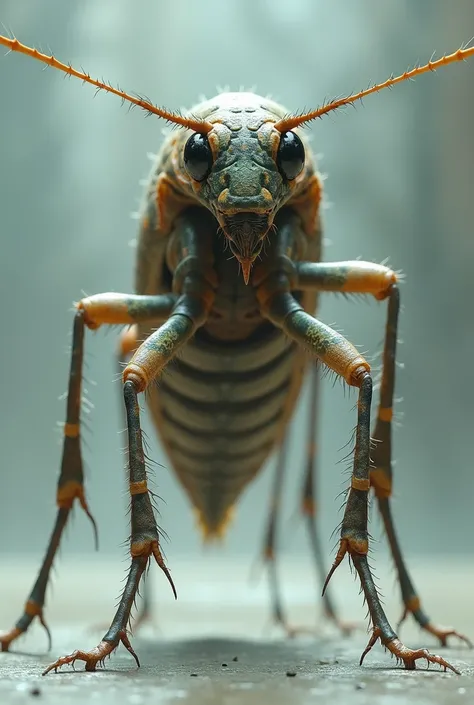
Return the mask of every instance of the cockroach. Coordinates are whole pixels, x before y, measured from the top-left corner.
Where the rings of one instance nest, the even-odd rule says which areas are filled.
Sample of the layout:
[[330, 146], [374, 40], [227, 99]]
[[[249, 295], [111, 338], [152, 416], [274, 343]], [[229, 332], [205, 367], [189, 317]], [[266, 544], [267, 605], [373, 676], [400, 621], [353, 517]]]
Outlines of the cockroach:
[[[406, 615], [411, 613], [421, 627], [445, 645], [450, 635], [469, 640], [454, 630], [436, 626], [424, 612], [405, 563], [392, 520], [390, 501], [392, 485], [391, 440], [399, 302], [398, 274], [386, 266], [363, 261], [323, 262], [321, 258], [321, 213], [322, 181], [313, 157], [300, 128], [317, 118], [402, 82], [474, 55], [474, 47], [463, 46], [453, 53], [305, 113], [291, 114], [273, 101], [248, 92], [223, 93], [196, 106], [187, 114], [172, 112], [102, 82], [22, 43], [13, 37], [0, 37], [0, 44], [86, 82], [176, 126], [161, 148], [149, 178], [141, 211], [134, 294], [105, 293], [86, 297], [76, 304], [62, 461], [57, 491], [57, 517], [41, 569], [19, 620], [11, 631], [0, 637], [4, 651], [38, 618], [50, 635], [43, 616], [45, 593], [53, 561], [75, 500], [90, 515], [85, 495], [81, 455], [80, 406], [85, 330], [118, 324], [128, 326], [121, 339], [122, 377], [128, 439], [128, 463], [131, 510], [130, 567], [118, 608], [107, 633], [92, 651], [78, 650], [49, 664], [43, 674], [80, 660], [93, 672], [121, 642], [140, 665], [127, 634], [132, 606], [148, 563], [153, 557], [176, 590], [160, 549], [160, 536], [148, 488], [138, 398], [146, 389], [148, 407], [173, 469], [191, 501], [205, 538], [223, 535], [238, 497], [275, 449], [280, 453], [265, 547], [266, 556], [272, 560], [277, 505], [285, 457], [286, 430], [307, 372], [312, 376], [310, 432], [314, 434], [317, 394], [316, 360], [358, 390], [357, 419], [351, 481], [346, 500], [337, 554], [322, 591], [347, 553], [357, 571], [370, 615], [372, 633], [360, 663], [378, 640], [410, 670], [420, 658], [459, 673], [447, 660], [424, 649], [409, 649], [399, 639], [384, 613], [368, 562], [368, 499], [372, 487], [391, 547]], [[314, 316], [320, 292], [363, 293], [388, 302], [380, 398], [371, 446], [372, 379], [370, 365], [348, 340]], [[314, 521], [315, 446], [310, 442], [302, 503], [313, 535], [316, 558], [321, 558]], [[273, 603], [276, 619], [286, 624], [277, 593]], [[334, 606], [326, 601], [326, 611], [337, 622]], [[164, 371], [174, 361], [172, 376]]]

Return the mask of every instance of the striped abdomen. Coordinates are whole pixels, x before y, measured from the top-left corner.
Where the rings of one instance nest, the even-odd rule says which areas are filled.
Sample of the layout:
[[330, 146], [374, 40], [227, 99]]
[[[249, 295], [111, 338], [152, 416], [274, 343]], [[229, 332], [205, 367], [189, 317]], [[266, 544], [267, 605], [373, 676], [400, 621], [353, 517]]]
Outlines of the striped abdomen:
[[253, 288], [245, 285], [235, 260], [229, 260], [227, 252], [215, 262], [219, 283], [215, 304], [209, 321], [184, 348], [179, 356], [166, 370], [157, 386], [151, 391], [148, 402], [158, 430], [174, 469], [197, 511], [200, 524], [206, 536], [217, 535], [223, 531], [231, 509], [243, 489], [257, 474], [277, 441], [288, 400], [295, 395], [290, 392], [295, 380], [295, 365], [301, 365], [301, 357], [296, 354], [294, 345], [282, 333], [260, 317]]

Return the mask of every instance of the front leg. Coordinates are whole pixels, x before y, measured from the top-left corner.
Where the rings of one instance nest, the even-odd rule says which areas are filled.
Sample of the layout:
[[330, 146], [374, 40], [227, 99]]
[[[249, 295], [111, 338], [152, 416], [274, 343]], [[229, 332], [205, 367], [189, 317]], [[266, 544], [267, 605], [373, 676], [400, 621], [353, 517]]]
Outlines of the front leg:
[[376, 443], [372, 451], [372, 466], [370, 472], [371, 483], [382, 519], [397, 572], [404, 608], [400, 625], [410, 612], [421, 628], [437, 637], [442, 646], [446, 646], [448, 637], [457, 637], [469, 646], [473, 646], [468, 638], [451, 627], [444, 627], [432, 621], [422, 608], [421, 601], [407, 567], [397, 534], [392, 515], [391, 500], [393, 479], [392, 460], [392, 429], [394, 390], [395, 383], [398, 318], [400, 306], [400, 296], [396, 273], [382, 265], [362, 261], [322, 263], [300, 262], [296, 264], [298, 288], [309, 290], [367, 294], [371, 294], [378, 300], [388, 300], [379, 407], [373, 437]]
[[[147, 477], [142, 440], [136, 382], [127, 379], [127, 368], [124, 373], [124, 396], [127, 419], [129, 454], [129, 488], [131, 499], [131, 538], [130, 542], [131, 564], [126, 584], [118, 608], [110, 626], [99, 645], [90, 651], [75, 650], [72, 654], [60, 658], [46, 668], [43, 675], [66, 664], [73, 664], [78, 660], [85, 661], [85, 670], [93, 671], [121, 642], [133, 656], [138, 666], [140, 666], [138, 658], [130, 644], [126, 631], [140, 580], [152, 555], [170, 582], [176, 598], [175, 587], [161, 555], [158, 530], [147, 485]], [[172, 316], [170, 322], [176, 323]]]
[[8, 651], [13, 643], [27, 631], [36, 617], [46, 630], [50, 649], [51, 645], [51, 636], [44, 617], [45, 598], [52, 567], [60, 545], [74, 503], [78, 502], [91, 520], [95, 532], [96, 546], [98, 541], [96, 525], [89, 510], [85, 495], [81, 447], [81, 427], [80, 418], [85, 328], [95, 329], [103, 324], [118, 323], [131, 323], [135, 321], [167, 318], [178, 298], [174, 295], [144, 296], [133, 296], [115, 293], [111, 294], [104, 293], [84, 299], [78, 303], [73, 328], [71, 359], [68, 388], [66, 417], [61, 468], [57, 486], [57, 516], [43, 560], [36, 579], [26, 602], [23, 613], [11, 630], [0, 635], [0, 647], [2, 651]]
[[[174, 586], [161, 554], [158, 529], [147, 484], [147, 477], [138, 402], [138, 394], [145, 391], [186, 342], [193, 336], [197, 328], [205, 323], [214, 301], [214, 291], [212, 283], [212, 269], [206, 270], [210, 260], [202, 250], [208, 246], [204, 237], [200, 237], [190, 218], [184, 216], [179, 220], [181, 259], [177, 271], [182, 273], [178, 282], [175, 272], [174, 286], [182, 292], [179, 297], [165, 295], [158, 297], [135, 296], [131, 298], [132, 306], [127, 305], [127, 311], [133, 313], [133, 320], [126, 320], [130, 323], [157, 318], [144, 310], [142, 302], [169, 299], [172, 303], [172, 312], [168, 319], [140, 345], [123, 371], [123, 389], [127, 420], [129, 467], [129, 488], [131, 500], [131, 536], [130, 543], [131, 563], [127, 582], [117, 610], [110, 627], [97, 647], [89, 651], [79, 650], [58, 659], [44, 671], [44, 675], [65, 665], [80, 660], [84, 661], [86, 670], [94, 670], [122, 642], [140, 665], [129, 642], [126, 632], [140, 580], [152, 556], [166, 575], [174, 590]], [[103, 306], [99, 297], [92, 297], [96, 305], [92, 306], [90, 301], [86, 311], [99, 325], [104, 318], [109, 322], [125, 322], [120, 311], [120, 301], [114, 304], [120, 321], [111, 321], [114, 315], [109, 306]]]
[[78, 650], [69, 655], [60, 658], [46, 668], [44, 675], [67, 664], [73, 664], [78, 660], [84, 661], [86, 670], [92, 671], [122, 642], [134, 657], [139, 666], [139, 661], [130, 644], [126, 632], [140, 580], [148, 564], [150, 557], [154, 558], [169, 580], [176, 595], [172, 580], [161, 555], [158, 530], [147, 484], [147, 476], [140, 423], [138, 393], [144, 391], [164, 366], [174, 357], [178, 350], [195, 332], [197, 325], [195, 314], [198, 307], [198, 299], [191, 300], [186, 296], [182, 296], [170, 318], [141, 345], [123, 372], [124, 387], [123, 388], [127, 420], [129, 467], [129, 489], [131, 500], [131, 537], [130, 542], [131, 564], [127, 582], [117, 610], [109, 629], [98, 646], [90, 651]]
[[258, 292], [262, 313], [289, 336], [340, 376], [350, 385], [359, 389], [356, 441], [352, 479], [342, 524], [340, 546], [333, 566], [326, 581], [326, 586], [334, 571], [348, 553], [358, 573], [367, 603], [373, 627], [373, 633], [368, 645], [362, 656], [361, 661], [379, 638], [384, 646], [403, 662], [407, 669], [414, 669], [417, 660], [422, 658], [458, 673], [456, 669], [443, 658], [429, 653], [426, 649], [413, 650], [406, 647], [398, 638], [391, 626], [382, 607], [368, 562], [368, 498], [370, 487], [370, 412], [372, 393], [372, 382], [369, 364], [344, 337], [305, 312], [291, 294], [289, 280], [283, 288], [283, 275], [279, 272], [277, 277], [270, 277], [261, 284]]

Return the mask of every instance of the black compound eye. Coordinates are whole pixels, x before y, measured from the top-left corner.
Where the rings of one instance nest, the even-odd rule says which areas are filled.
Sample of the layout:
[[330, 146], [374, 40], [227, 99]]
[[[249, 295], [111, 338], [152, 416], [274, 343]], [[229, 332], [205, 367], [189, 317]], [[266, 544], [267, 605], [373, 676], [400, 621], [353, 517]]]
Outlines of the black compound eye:
[[199, 182], [204, 180], [209, 174], [211, 170], [213, 161], [212, 153], [207, 136], [205, 134], [195, 133], [188, 140], [184, 148], [184, 162], [186, 170], [193, 179]]
[[301, 172], [304, 166], [305, 160], [305, 154], [304, 147], [300, 138], [293, 131], [289, 131], [282, 134], [281, 136], [277, 154], [277, 165], [280, 172], [286, 179], [291, 180], [295, 179]]

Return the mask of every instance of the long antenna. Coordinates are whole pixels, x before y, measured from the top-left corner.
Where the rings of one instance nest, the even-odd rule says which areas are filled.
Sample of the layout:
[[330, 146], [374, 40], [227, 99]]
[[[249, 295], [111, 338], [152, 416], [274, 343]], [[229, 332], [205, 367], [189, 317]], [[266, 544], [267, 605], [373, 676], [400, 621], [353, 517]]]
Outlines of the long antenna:
[[206, 121], [190, 117], [184, 117], [178, 113], [169, 111], [155, 105], [146, 99], [131, 95], [102, 81], [92, 78], [89, 74], [75, 69], [69, 64], [65, 64], [56, 59], [53, 55], [46, 55], [37, 50], [19, 42], [15, 37], [11, 38], [0, 35], [0, 43], [12, 52], [17, 52], [28, 56], [78, 79], [95, 86], [97, 90], [102, 90], [120, 97], [123, 101], [139, 107], [149, 114], [153, 114], [170, 122], [201, 133], [207, 133], [213, 128], [212, 124]]
[[350, 96], [334, 100], [314, 110], [304, 114], [298, 115], [289, 115], [276, 123], [275, 128], [283, 133], [322, 116], [343, 106], [352, 104], [357, 101], [362, 99], [371, 94], [376, 93], [386, 88], [390, 88], [397, 84], [407, 80], [413, 79], [418, 76], [429, 71], [434, 72], [439, 68], [457, 61], [463, 61], [474, 55], [474, 47], [469, 47], [466, 45], [461, 47], [450, 55], [446, 55], [435, 61], [431, 60], [425, 65], [416, 67], [397, 77], [392, 76], [383, 83], [377, 84]]

